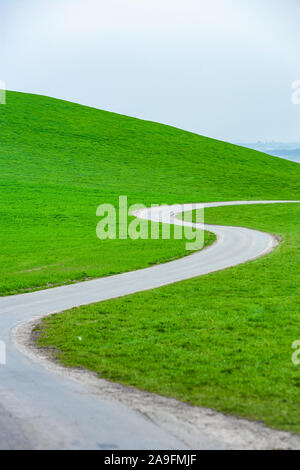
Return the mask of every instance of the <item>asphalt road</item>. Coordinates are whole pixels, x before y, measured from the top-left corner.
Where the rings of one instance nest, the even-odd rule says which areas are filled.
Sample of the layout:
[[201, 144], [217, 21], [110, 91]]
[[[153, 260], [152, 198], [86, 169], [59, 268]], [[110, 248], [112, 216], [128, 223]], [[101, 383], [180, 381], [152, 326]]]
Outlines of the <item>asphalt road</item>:
[[[93, 389], [43, 368], [40, 363], [30, 359], [18, 350], [12, 339], [11, 331], [17, 325], [38, 317], [73, 307], [100, 301], [154, 288], [227, 268], [264, 255], [273, 249], [277, 242], [272, 235], [244, 228], [215, 226], [208, 225], [204, 227], [217, 235], [217, 242], [204, 250], [178, 260], [133, 272], [56, 288], [25, 294], [0, 298], [0, 339], [6, 343], [7, 364], [0, 366], [0, 449], [11, 448], [54, 449], [184, 449], [188, 446], [153, 423], [146, 417], [113, 400], [103, 400], [94, 394]], [[138, 217], [169, 223], [182, 224], [175, 216], [182, 210], [182, 206], [166, 206], [159, 209], [138, 211]], [[203, 434], [202, 448], [223, 448], [223, 442], [213, 440]], [[227, 203], [205, 203], [205, 207], [228, 205], [248, 204], [248, 202], [231, 202]], [[300, 201], [258, 201], [250, 204], [293, 202]], [[196, 205], [185, 206], [185, 210], [194, 209]]]

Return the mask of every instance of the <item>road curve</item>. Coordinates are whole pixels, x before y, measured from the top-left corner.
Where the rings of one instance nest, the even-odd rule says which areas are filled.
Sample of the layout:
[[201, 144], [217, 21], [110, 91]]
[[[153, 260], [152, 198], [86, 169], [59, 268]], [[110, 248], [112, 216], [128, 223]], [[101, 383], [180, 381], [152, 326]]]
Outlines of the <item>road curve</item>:
[[[186, 445], [171, 434], [158, 427], [142, 415], [115, 401], [99, 399], [90, 388], [46, 369], [37, 361], [32, 360], [17, 349], [12, 339], [11, 331], [18, 324], [27, 322], [31, 319], [73, 307], [101, 301], [162, 286], [206, 274], [240, 264], [270, 252], [277, 244], [275, 237], [269, 234], [244, 228], [206, 225], [205, 229], [215, 233], [218, 240], [206, 249], [175, 261], [132, 272], [31, 293], [0, 298], [0, 339], [6, 343], [7, 364], [0, 367], [0, 448], [99, 449], [186, 449]], [[137, 217], [169, 222], [176, 224], [192, 225], [177, 219], [176, 215], [183, 209], [177, 205], [138, 211]], [[185, 210], [201, 207], [213, 207], [229, 205], [255, 204], [295, 203], [300, 201], [236, 201], [186, 205]], [[223, 448], [223, 442], [211, 440], [203, 434], [203, 448]]]

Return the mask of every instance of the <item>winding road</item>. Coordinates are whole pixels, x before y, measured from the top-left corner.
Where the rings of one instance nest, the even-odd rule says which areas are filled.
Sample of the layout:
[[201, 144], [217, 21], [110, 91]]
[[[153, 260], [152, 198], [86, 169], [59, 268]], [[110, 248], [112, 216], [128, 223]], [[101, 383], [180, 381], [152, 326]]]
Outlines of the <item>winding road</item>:
[[[154, 423], [144, 415], [113, 399], [101, 399], [95, 392], [93, 387], [43, 367], [39, 360], [35, 360], [20, 351], [17, 347], [13, 338], [12, 331], [17, 325], [25, 323], [32, 319], [78, 306], [114, 298], [158, 287], [199, 276], [240, 264], [266, 254], [272, 250], [277, 244], [275, 237], [270, 234], [239, 227], [205, 225], [205, 229], [217, 234], [217, 242], [201, 251], [175, 261], [128, 273], [30, 293], [0, 298], [0, 339], [6, 343], [7, 364], [0, 366], [0, 449], [49, 449], [186, 449], [189, 445]], [[181, 205], [142, 210], [135, 213], [137, 217], [156, 221], [169, 222], [176, 224], [192, 225], [177, 219], [176, 215], [183, 209]], [[229, 205], [256, 204], [295, 203], [300, 201], [237, 201], [231, 202], [185, 205], [185, 210], [203, 207], [213, 207]], [[203, 448], [226, 448], [223, 441], [213, 439], [204, 433], [201, 439]]]

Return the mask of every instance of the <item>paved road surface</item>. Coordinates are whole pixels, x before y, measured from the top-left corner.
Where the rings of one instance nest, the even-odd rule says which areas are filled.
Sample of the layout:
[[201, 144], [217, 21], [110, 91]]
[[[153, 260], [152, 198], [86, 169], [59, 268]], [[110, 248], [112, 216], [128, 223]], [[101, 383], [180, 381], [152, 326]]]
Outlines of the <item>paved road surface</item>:
[[[18, 351], [11, 338], [11, 330], [18, 324], [39, 316], [57, 312], [72, 307], [117, 297], [136, 292], [154, 288], [209, 273], [242, 263], [268, 253], [276, 244], [274, 237], [268, 234], [243, 228], [215, 226], [204, 227], [217, 235], [217, 242], [203, 251], [172, 262], [137, 271], [114, 276], [26, 294], [0, 298], [0, 340], [5, 341], [7, 350], [7, 364], [0, 367], [0, 448], [103, 449], [185, 449], [186, 445], [148, 420], [143, 416], [117, 402], [99, 399], [88, 386], [75, 382], [48, 370]], [[181, 206], [166, 206], [159, 209], [139, 211], [138, 217], [167, 222], [171, 219], [171, 223], [182, 224], [175, 216], [182, 210]], [[223, 443], [203, 435], [202, 448], [223, 448]], [[248, 202], [230, 202], [226, 203], [205, 203], [205, 207], [227, 205], [248, 204]], [[299, 202], [297, 201], [260, 201], [256, 203]], [[184, 207], [188, 210], [197, 207], [194, 205]]]

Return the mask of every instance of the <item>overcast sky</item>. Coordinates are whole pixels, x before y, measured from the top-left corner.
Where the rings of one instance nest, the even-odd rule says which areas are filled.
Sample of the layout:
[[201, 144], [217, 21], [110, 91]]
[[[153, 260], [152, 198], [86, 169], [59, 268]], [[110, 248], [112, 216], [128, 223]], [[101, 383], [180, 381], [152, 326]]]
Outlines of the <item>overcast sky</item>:
[[225, 140], [255, 141], [259, 140], [300, 141], [300, 106], [291, 104], [292, 82], [300, 79], [300, 0], [0, 0], [0, 37], [1, 45], [0, 80], [4, 80], [8, 89], [44, 94], [73, 101], [124, 114], [170, 124], [205, 135]]

